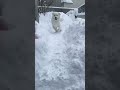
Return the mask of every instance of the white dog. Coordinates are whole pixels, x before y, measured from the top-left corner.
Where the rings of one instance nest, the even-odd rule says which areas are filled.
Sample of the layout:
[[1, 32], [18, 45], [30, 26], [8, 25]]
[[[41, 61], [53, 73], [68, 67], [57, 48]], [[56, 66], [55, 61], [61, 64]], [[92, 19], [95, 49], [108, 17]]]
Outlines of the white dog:
[[55, 31], [56, 32], [60, 32], [61, 31], [60, 24], [60, 13], [56, 12], [53, 12], [52, 15], [52, 20], [51, 18], [52, 25]]

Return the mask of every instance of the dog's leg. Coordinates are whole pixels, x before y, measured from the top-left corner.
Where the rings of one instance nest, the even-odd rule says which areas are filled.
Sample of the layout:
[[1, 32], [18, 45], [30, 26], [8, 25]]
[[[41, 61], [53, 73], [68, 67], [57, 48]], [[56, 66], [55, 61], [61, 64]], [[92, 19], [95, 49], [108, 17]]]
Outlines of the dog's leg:
[[60, 27], [57, 27], [57, 32], [61, 32], [61, 31]]
[[59, 25], [58, 29], [60, 30], [57, 31], [61, 32], [62, 31]]

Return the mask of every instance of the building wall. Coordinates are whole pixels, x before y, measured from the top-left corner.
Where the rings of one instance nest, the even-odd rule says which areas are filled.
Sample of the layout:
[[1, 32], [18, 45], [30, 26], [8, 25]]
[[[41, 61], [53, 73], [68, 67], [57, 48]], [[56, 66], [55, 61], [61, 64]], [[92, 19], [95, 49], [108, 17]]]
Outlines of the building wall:
[[[72, 0], [73, 2], [73, 4], [65, 3], [64, 4], [60, 2], [62, 1], [60, 0], [53, 0], [54, 1], [51, 6], [63, 7], [61, 6], [72, 8], [77, 8], [82, 5], [85, 4], [85, 0]], [[46, 1], [48, 4], [51, 0], [46, 0]]]
[[64, 7], [77, 8], [82, 5], [85, 4], [85, 0], [72, 0], [73, 2], [73, 4], [64, 3]]
[[85, 5], [84, 5], [80, 7], [79, 6], [78, 11], [79, 13], [84, 12], [85, 12]]
[[[53, 0], [54, 1], [51, 6], [55, 6], [60, 7], [61, 5], [61, 0]], [[47, 0], [48, 2], [52, 0], [48, 0]]]

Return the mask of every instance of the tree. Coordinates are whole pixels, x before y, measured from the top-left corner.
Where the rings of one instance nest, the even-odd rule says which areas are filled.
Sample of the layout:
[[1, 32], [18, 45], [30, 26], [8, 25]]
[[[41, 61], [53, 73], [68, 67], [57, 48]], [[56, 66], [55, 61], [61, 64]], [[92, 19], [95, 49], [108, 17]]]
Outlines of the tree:
[[44, 13], [45, 15], [45, 13], [49, 7], [51, 4], [52, 6], [52, 3], [56, 0], [39, 0], [39, 5], [38, 3], [39, 7], [39, 11], [40, 13]]

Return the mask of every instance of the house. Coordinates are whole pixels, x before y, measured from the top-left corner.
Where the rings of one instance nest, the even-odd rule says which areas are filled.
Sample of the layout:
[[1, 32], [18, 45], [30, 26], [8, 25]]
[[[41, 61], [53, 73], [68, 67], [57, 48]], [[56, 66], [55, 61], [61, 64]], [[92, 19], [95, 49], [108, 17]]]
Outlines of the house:
[[[63, 7], [72, 8], [77, 8], [85, 4], [85, 0], [54, 0], [51, 6]], [[46, 0], [49, 2], [51, 0]]]
[[[53, 10], [57, 11], [61, 11], [65, 13], [72, 9], [76, 8], [80, 9], [77, 11], [82, 12], [80, 10], [84, 11], [84, 8], [86, 8], [82, 5], [85, 5], [85, 0], [53, 0], [53, 2], [50, 6], [52, 7], [49, 7], [51, 12], [51, 10], [55, 11]], [[51, 1], [52, 0], [47, 0], [47, 2]], [[79, 7], [83, 6], [83, 8], [82, 9]], [[57, 8], [56, 9], [56, 7], [57, 7]]]
[[83, 5], [78, 8], [78, 12], [81, 13], [81, 12], [85, 12], [85, 4]]
[[[39, 1], [43, 1], [44, 2], [45, 1], [46, 2], [46, 5], [50, 6], [47, 9], [45, 9], [45, 12], [48, 12], [48, 11], [57, 11], [57, 12], [64, 12], [64, 13], [67, 13], [68, 11], [70, 11], [70, 10], [75, 10], [75, 9], [78, 9], [78, 13], [83, 12], [85, 11], [85, 0], [39, 0]], [[39, 5], [39, 9], [42, 8], [41, 5]], [[52, 3], [51, 2], [52, 2]], [[51, 3], [51, 4], [50, 3]], [[43, 5], [44, 6], [44, 5]]]
[[73, 8], [77, 8], [85, 4], [85, 0], [61, 0], [62, 6], [64, 7]]

